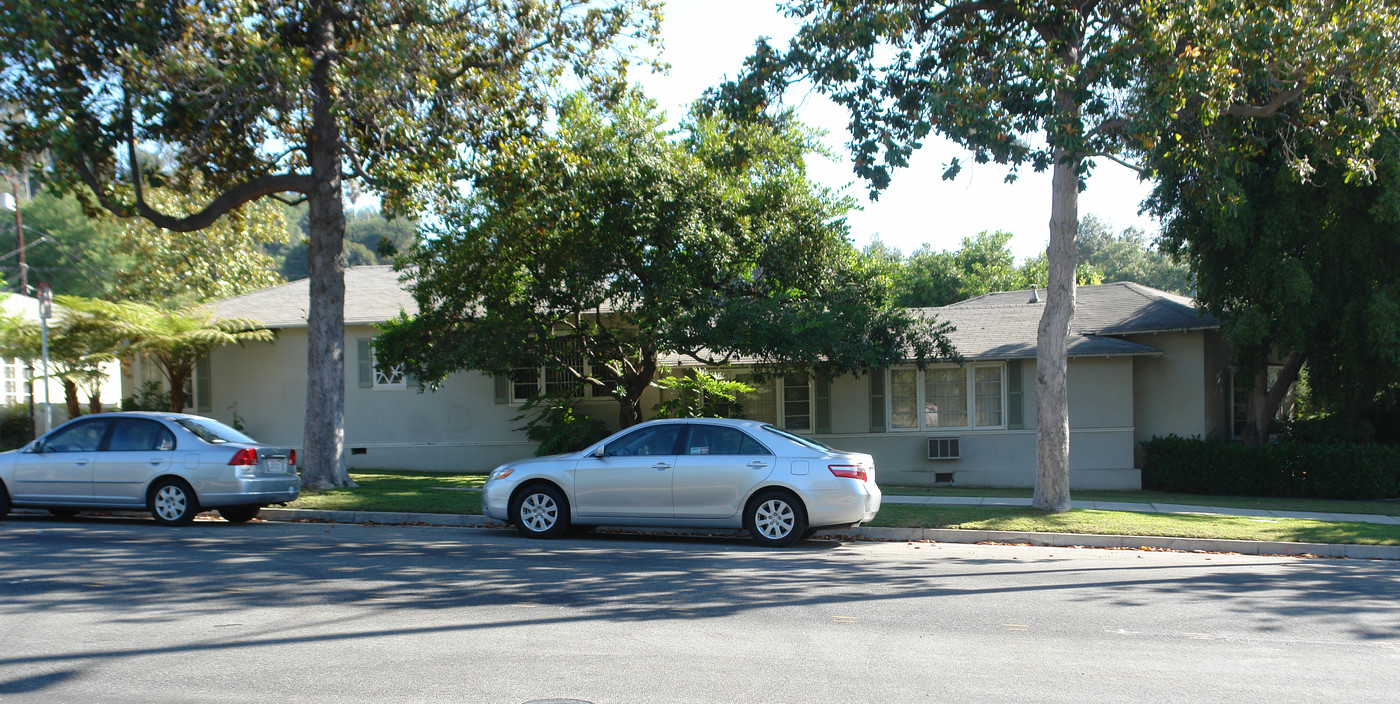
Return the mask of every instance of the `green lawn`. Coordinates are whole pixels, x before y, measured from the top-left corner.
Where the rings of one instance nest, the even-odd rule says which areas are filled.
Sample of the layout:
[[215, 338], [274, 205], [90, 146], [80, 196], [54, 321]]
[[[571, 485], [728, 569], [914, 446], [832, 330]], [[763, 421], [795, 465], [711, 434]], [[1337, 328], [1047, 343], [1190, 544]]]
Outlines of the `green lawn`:
[[[1144, 491], [1115, 491], [1071, 490], [1072, 500], [1179, 504], [1231, 508], [1338, 513], [1356, 513], [1400, 516], [1400, 500], [1384, 501], [1355, 501], [1299, 498], [1270, 498], [1191, 494]], [[1020, 489], [886, 486], [882, 484], [880, 488], [886, 495], [939, 496], [960, 496], [1010, 498], [1032, 498], [1031, 489]]]
[[[1107, 534], [1304, 542], [1400, 545], [1400, 526], [1345, 522], [1334, 523], [1287, 519], [1222, 516], [1151, 514], [1080, 509], [1054, 515], [1027, 508], [984, 506], [916, 506], [885, 504], [871, 525], [877, 526]], [[480, 474], [427, 474], [404, 471], [381, 470], [351, 473], [359, 488], [304, 494], [290, 508], [471, 514], [481, 513], [480, 489], [486, 478]], [[1082, 492], [1072, 494], [1077, 499], [1147, 503], [1170, 503], [1275, 510], [1293, 510], [1400, 515], [1398, 502], [1361, 502], [1190, 495], [1149, 492]], [[886, 494], [1015, 497], [1030, 497], [1030, 490], [881, 487]]]

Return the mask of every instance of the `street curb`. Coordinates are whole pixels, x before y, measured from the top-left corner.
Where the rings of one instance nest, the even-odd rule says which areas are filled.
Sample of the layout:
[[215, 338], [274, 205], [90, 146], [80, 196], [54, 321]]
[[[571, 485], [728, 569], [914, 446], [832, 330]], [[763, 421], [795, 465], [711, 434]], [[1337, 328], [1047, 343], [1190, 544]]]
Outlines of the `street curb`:
[[[1167, 537], [942, 529], [864, 527], [823, 531], [818, 534], [874, 541], [926, 541], [963, 544], [996, 543], [1025, 544], [1050, 547], [1077, 547], [1164, 550], [1190, 552], [1301, 556], [1360, 559], [1400, 560], [1400, 546], [1277, 542]], [[508, 524], [478, 515], [393, 512], [339, 511], [275, 508], [264, 508], [258, 517], [272, 521], [319, 521], [339, 523], [384, 524], [414, 524], [474, 528], [504, 528]], [[687, 532], [668, 529], [647, 529], [659, 533]]]

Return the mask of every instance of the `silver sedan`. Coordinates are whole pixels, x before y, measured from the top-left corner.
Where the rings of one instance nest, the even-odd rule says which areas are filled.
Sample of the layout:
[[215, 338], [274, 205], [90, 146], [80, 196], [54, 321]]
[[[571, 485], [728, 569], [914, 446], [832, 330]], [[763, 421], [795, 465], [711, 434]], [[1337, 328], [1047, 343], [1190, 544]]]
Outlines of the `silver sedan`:
[[881, 505], [881, 493], [875, 482], [873, 460], [869, 454], [843, 452], [761, 422], [724, 419], [653, 420], [617, 433], [580, 452], [511, 462], [493, 469], [482, 491], [485, 515], [512, 523], [525, 535], [542, 538], [558, 536], [571, 526], [634, 525], [747, 529], [760, 544], [785, 547], [822, 528], [853, 527], [872, 520]]
[[180, 525], [189, 523], [200, 510], [215, 509], [229, 522], [247, 522], [265, 505], [296, 500], [301, 485], [295, 466], [295, 451], [290, 448], [266, 446], [216, 420], [194, 415], [171, 413], [124, 412], [95, 414], [74, 419], [17, 450], [0, 453], [0, 517], [12, 506], [45, 508], [58, 515], [71, 515], [83, 509], [147, 509], [159, 524]]

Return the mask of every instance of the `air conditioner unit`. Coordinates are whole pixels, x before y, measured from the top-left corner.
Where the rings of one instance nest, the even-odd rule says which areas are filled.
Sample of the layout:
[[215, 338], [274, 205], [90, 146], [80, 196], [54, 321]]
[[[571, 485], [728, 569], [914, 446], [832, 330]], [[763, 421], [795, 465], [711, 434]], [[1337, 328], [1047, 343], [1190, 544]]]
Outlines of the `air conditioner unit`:
[[948, 460], [961, 458], [959, 437], [930, 437], [928, 441], [928, 460]]

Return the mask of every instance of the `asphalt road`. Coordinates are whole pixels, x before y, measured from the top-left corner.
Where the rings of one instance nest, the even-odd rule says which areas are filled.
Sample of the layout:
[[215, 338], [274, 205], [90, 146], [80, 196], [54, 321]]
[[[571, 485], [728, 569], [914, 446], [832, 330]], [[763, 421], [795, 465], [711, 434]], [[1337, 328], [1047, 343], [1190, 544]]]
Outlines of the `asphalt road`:
[[538, 543], [501, 530], [347, 525], [201, 522], [182, 530], [157, 527], [148, 520], [13, 518], [0, 522], [0, 701], [443, 702], [518, 703], [539, 700], [606, 702], [1320, 702], [1395, 702], [1400, 684], [1400, 563], [1033, 547], [814, 541], [786, 550], [765, 550], [739, 539], [609, 534]]

